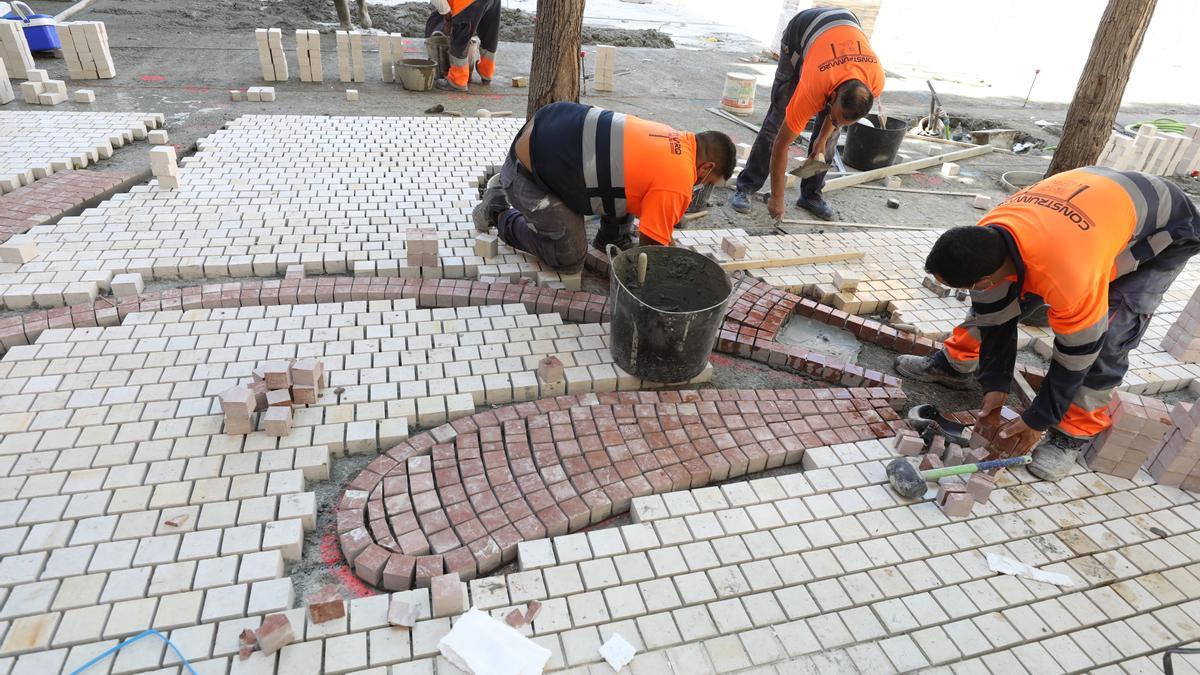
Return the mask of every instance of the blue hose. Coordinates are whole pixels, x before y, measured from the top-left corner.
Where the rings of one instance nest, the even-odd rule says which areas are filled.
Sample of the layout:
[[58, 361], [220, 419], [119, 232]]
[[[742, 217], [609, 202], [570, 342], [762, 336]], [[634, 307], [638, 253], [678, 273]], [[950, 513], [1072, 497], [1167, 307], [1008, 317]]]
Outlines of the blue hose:
[[110, 655], [131, 644], [147, 636], [156, 636], [163, 640], [175, 653], [186, 670], [193, 675], [198, 675], [194, 669], [183, 655], [177, 646], [159, 631], [152, 629], [148, 629], [137, 635], [124, 641], [117, 645], [108, 649], [73, 671], [70, 675], [78, 675], [101, 661]]

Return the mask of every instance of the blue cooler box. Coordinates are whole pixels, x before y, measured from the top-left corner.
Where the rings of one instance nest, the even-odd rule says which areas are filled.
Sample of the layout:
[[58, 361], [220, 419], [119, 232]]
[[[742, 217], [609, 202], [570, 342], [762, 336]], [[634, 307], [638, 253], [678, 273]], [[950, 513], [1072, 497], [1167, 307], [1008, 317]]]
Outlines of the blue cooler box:
[[23, 32], [29, 47], [30, 51], [49, 51], [61, 48], [61, 43], [57, 34], [55, 18], [50, 15], [34, 13], [25, 2], [16, 1], [11, 3], [12, 11], [2, 18], [23, 22]]

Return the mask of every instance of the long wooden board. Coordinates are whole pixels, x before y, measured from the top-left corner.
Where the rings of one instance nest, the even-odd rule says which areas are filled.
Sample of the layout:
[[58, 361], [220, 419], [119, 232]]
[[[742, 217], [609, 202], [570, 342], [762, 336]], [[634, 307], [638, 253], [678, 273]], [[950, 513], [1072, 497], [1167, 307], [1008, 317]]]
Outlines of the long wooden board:
[[959, 160], [967, 159], [986, 154], [995, 150], [992, 146], [978, 146], [941, 154], [877, 169], [845, 176], [828, 181], [823, 188], [824, 192], [852, 186], [895, 175]]
[[864, 252], [847, 252], [843, 253], [764, 260], [740, 260], [720, 263], [723, 269], [730, 270], [758, 269], [815, 264], [860, 259], [864, 256]]

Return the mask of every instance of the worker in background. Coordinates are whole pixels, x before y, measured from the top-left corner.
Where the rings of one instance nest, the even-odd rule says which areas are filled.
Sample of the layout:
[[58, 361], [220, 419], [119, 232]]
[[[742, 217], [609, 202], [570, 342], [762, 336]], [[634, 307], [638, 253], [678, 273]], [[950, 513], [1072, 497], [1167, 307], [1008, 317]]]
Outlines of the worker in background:
[[470, 69], [468, 61], [470, 39], [478, 34], [480, 42], [480, 58], [475, 67], [482, 84], [489, 85], [495, 73], [495, 54], [498, 46], [501, 12], [500, 0], [432, 0], [433, 12], [426, 24], [426, 38], [440, 34], [449, 36], [449, 52], [450, 66], [445, 78], [440, 77], [434, 82], [437, 88], [449, 91], [467, 92]]
[[[784, 212], [784, 194], [789, 148], [812, 117], [816, 116], [808, 148], [808, 161], [813, 161], [820, 153], [828, 163], [833, 158], [841, 128], [856, 122], [867, 114], [884, 87], [884, 72], [854, 14], [849, 10], [837, 8], [815, 8], [802, 11], [792, 18], [784, 32], [768, 110], [737, 183], [730, 205], [741, 214], [751, 210], [751, 196], [760, 190], [769, 176], [771, 193], [768, 207], [772, 217], [781, 218]], [[801, 180], [801, 194], [796, 204], [822, 220], [833, 220], [836, 212], [821, 196], [827, 170]]]
[[623, 250], [633, 247], [632, 216], [639, 218], [641, 245], [670, 245], [674, 228], [690, 205], [695, 185], [721, 183], [729, 179], [736, 164], [736, 150], [729, 136], [712, 130], [694, 134], [632, 116], [572, 102], [560, 102], [541, 107], [517, 134], [500, 173], [489, 180], [481, 201], [472, 214], [477, 228], [485, 233], [494, 225], [500, 238], [512, 247], [537, 255], [547, 266], [569, 274], [581, 270], [587, 249], [584, 220], [587, 215], [600, 215], [600, 229], [591, 244], [602, 252], [609, 243]]
[[[952, 228], [941, 235], [926, 258], [925, 269], [947, 287], [971, 289], [972, 311], [936, 354], [928, 357], [899, 356], [895, 368], [904, 377], [963, 389], [974, 371], [984, 393], [979, 431], [987, 438], [999, 438], [1011, 457], [1030, 452], [1049, 428], [1050, 436], [1035, 449], [1029, 470], [1038, 477], [1056, 481], [1068, 473], [1087, 441], [1112, 425], [1105, 408], [1128, 368], [1129, 354], [1138, 344], [1163, 296], [1190, 258], [1200, 250], [1200, 216], [1189, 198], [1170, 181], [1145, 174], [1090, 167], [1057, 174], [1018, 193], [988, 213], [976, 226]], [[1022, 416], [1000, 427], [999, 411], [1008, 396], [1017, 356], [1017, 319], [1044, 303], [1049, 306], [1049, 322], [1055, 336], [1050, 367], [1035, 399]]]

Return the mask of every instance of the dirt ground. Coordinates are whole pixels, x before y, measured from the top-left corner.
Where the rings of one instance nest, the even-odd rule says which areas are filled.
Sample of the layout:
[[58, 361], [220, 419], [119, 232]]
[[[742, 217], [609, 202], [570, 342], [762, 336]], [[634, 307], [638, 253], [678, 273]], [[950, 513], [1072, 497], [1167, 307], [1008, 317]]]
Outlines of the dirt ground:
[[[258, 28], [279, 28], [290, 31], [299, 28], [317, 28], [327, 33], [334, 30], [338, 21], [332, 0], [277, 0], [267, 3], [243, 2], [239, 0], [207, 0], [202, 3], [181, 3], [176, 0], [139, 0], [135, 9], [126, 4], [104, 3], [91, 10], [97, 20], [109, 21], [123, 17], [138, 17], [141, 28], [149, 33], [175, 28], [208, 30], [216, 25], [230, 31], [243, 31]], [[368, 5], [374, 29], [409, 36], [424, 36], [426, 21], [431, 14], [429, 4], [413, 2], [399, 5]], [[615, 29], [584, 24], [583, 44], [606, 44], [621, 47], [673, 48], [674, 44], [669, 36], [657, 30]], [[533, 42], [534, 15], [521, 10], [504, 8], [502, 12], [500, 40], [507, 42]], [[355, 2], [350, 2], [352, 21], [359, 25]], [[54, 6], [52, 2], [39, 3]]]

